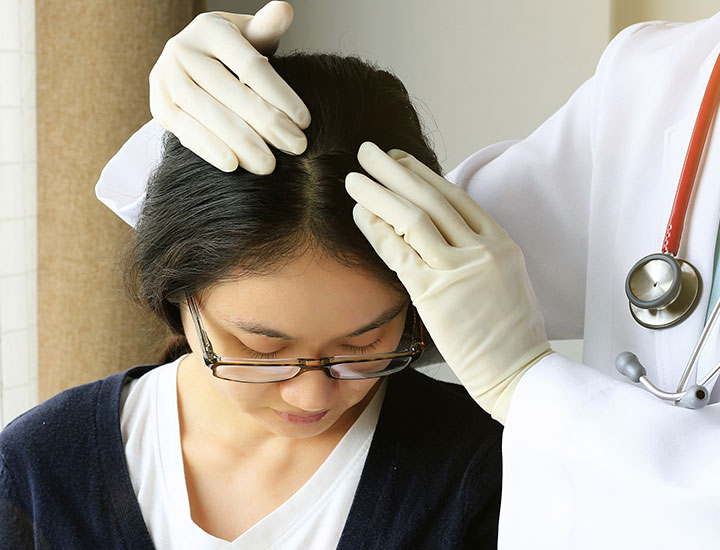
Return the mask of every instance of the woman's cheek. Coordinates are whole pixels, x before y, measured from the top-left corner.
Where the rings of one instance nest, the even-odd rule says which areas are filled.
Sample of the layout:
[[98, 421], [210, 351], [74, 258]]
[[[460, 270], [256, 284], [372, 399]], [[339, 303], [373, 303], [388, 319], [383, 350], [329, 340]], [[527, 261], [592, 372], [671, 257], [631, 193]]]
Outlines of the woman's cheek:
[[375, 379], [342, 381], [340, 386], [341, 390], [342, 400], [346, 408], [350, 408], [363, 400], [376, 384], [380, 382], [381, 378], [377, 378]]
[[213, 377], [212, 383], [217, 391], [235, 406], [244, 411], [249, 411], [272, 404], [271, 395], [273, 388], [278, 384], [256, 384], [240, 383], [223, 380]]

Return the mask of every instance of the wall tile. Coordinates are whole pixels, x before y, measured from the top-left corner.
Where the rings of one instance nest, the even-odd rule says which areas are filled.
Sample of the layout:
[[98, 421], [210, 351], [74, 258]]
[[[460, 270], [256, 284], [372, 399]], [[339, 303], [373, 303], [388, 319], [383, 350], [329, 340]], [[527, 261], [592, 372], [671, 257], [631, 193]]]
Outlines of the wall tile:
[[29, 217], [37, 217], [37, 164], [34, 162], [25, 162], [22, 167], [22, 183], [23, 193], [25, 197], [25, 215]]
[[25, 213], [25, 199], [23, 189], [24, 184], [23, 179], [23, 167], [21, 163], [0, 165], [0, 220], [21, 218]]
[[36, 325], [38, 321], [38, 317], [37, 312], [38, 308], [37, 301], [37, 271], [29, 271], [25, 274], [26, 282], [26, 301], [27, 319], [28, 325]]
[[36, 111], [35, 107], [22, 108], [22, 156], [25, 161], [36, 161], [37, 155], [37, 134]]
[[0, 162], [4, 163], [21, 161], [23, 156], [22, 147], [23, 143], [22, 136], [22, 113], [20, 108], [14, 108], [0, 107]]
[[35, 0], [20, 0], [20, 39], [22, 51], [26, 53], [33, 53], [36, 51], [35, 28]]
[[25, 223], [25, 235], [24, 239], [25, 243], [24, 250], [24, 263], [26, 271], [29, 273], [37, 270], [37, 219], [26, 217], [24, 221]]
[[4, 389], [2, 393], [2, 420], [5, 425], [21, 414], [29, 409], [31, 405], [30, 392], [30, 384], [14, 388]]
[[18, 52], [4, 52], [0, 51], [0, 78], [2, 82], [0, 86], [0, 106], [18, 106], [21, 102], [21, 90], [22, 86], [21, 77], [21, 54]]
[[37, 174], [35, 24], [35, 0], [0, 0], [0, 428], [18, 415], [37, 403], [38, 353], [37, 334]]
[[28, 326], [27, 310], [26, 287], [26, 277], [23, 275], [9, 276], [0, 278], [0, 326], [3, 332], [24, 329]]
[[20, 17], [20, 4], [19, 0], [0, 0], [0, 14], [3, 14], [0, 18], [0, 50], [6, 50], [19, 51], [21, 46]]
[[21, 103], [26, 106], [36, 106], [36, 65], [34, 53], [21, 53], [20, 75], [21, 83], [20, 82]]
[[28, 330], [21, 330], [2, 334], [2, 344], [0, 353], [2, 368], [2, 378], [3, 388], [7, 389], [23, 385], [28, 385], [30, 381], [30, 371], [28, 351]]
[[[28, 352], [29, 374], [31, 379], [38, 379], [38, 347], [37, 324], [31, 324], [28, 328]], [[37, 393], [33, 395], [37, 398]]]
[[[25, 225], [25, 220], [19, 218], [18, 220], [0, 221], [0, 277], [8, 275], [23, 274], [26, 272], [25, 258], [26, 254]], [[0, 331], [5, 327], [0, 326]]]

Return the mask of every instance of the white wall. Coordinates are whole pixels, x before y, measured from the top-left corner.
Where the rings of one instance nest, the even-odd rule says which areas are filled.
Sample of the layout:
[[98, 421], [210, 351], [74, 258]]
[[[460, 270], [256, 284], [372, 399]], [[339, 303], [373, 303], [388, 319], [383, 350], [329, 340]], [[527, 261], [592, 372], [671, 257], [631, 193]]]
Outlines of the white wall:
[[37, 401], [37, 237], [35, 39], [34, 0], [0, 0], [0, 428]]
[[[352, 53], [392, 69], [405, 83], [427, 125], [444, 168], [448, 170], [482, 146], [501, 140], [524, 137], [561, 105], [578, 85], [591, 75], [610, 34], [610, 0], [515, 0], [503, 2], [484, 0], [433, 2], [426, 0], [309, 0], [292, 2], [296, 19], [281, 46], [281, 51], [296, 49]], [[266, 2], [254, 0], [207, 0], [207, 9], [253, 13]]]
[[683, 21], [693, 21], [711, 16], [720, 10], [720, 0], [612, 0], [611, 28], [614, 33], [631, 24], [638, 22], [652, 20]]

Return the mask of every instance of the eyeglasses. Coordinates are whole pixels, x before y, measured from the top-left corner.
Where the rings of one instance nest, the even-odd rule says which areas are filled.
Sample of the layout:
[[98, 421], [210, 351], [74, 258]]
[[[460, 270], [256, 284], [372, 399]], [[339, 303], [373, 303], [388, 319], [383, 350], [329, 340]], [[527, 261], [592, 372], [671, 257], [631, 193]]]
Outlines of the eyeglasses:
[[215, 377], [228, 381], [248, 383], [267, 383], [285, 381], [295, 377], [306, 371], [321, 370], [329, 377], [340, 380], [356, 380], [383, 377], [397, 372], [405, 368], [420, 357], [424, 349], [423, 327], [414, 307], [406, 322], [406, 329], [397, 350], [390, 353], [338, 356], [320, 358], [274, 359], [238, 359], [218, 356], [214, 351], [203, 324], [196, 302], [192, 296], [187, 295], [187, 301], [202, 350], [203, 359], [206, 366], [211, 369]]

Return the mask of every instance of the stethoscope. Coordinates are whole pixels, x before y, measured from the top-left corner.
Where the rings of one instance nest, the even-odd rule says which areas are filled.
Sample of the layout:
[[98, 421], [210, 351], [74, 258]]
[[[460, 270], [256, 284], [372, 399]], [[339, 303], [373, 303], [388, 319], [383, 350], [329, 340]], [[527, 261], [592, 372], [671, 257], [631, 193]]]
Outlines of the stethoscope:
[[[688, 207], [709, 131], [720, 97], [720, 55], [716, 62], [707, 85], [693, 130], [665, 234], [661, 253], [650, 254], [639, 261], [632, 267], [625, 281], [625, 290], [630, 303], [630, 311], [634, 319], [642, 326], [652, 329], [666, 328], [682, 322], [693, 310], [699, 299], [701, 287], [701, 278], [696, 268], [688, 262], [677, 257]], [[641, 384], [651, 393], [661, 399], [673, 401], [682, 406], [695, 409], [705, 406], [711, 397], [705, 385], [720, 372], [720, 362], [698, 383], [687, 388], [687, 383], [694, 366], [720, 314], [720, 300], [715, 305], [683, 372], [675, 392], [666, 392], [655, 385], [646, 377], [646, 371], [634, 353], [622, 352], [616, 357], [616, 368], [620, 373]]]

